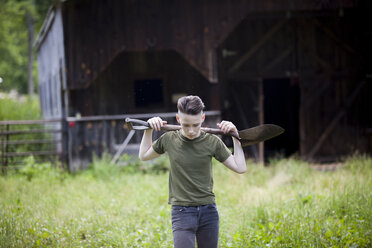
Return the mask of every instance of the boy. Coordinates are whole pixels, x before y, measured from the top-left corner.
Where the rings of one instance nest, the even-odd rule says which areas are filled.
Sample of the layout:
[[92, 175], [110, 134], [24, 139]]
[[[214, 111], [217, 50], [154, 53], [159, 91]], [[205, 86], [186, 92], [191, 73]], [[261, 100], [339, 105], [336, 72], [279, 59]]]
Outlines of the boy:
[[[215, 197], [213, 191], [212, 157], [214, 157], [230, 169], [238, 173], [244, 173], [246, 169], [245, 157], [239, 140], [233, 137], [234, 149], [233, 156], [230, 151], [225, 145], [217, 136], [203, 132], [200, 129], [205, 117], [203, 112], [204, 104], [198, 96], [186, 96], [179, 99], [177, 104], [178, 112], [175, 117], [182, 128], [178, 131], [168, 132], [164, 134], [152, 144], [152, 130], [159, 131], [166, 122], [157, 116], [148, 120], [148, 122], [153, 129], [145, 130], [141, 143], [139, 153], [139, 158], [143, 161], [152, 159], [167, 151], [170, 161], [169, 184], [169, 202], [172, 206], [172, 224], [174, 247], [178, 248], [183, 247], [195, 248], [195, 238], [199, 248], [204, 247], [217, 247], [218, 243], [219, 217], [215, 202]], [[216, 125], [225, 133], [237, 130], [233, 123], [227, 121], [223, 121]]]

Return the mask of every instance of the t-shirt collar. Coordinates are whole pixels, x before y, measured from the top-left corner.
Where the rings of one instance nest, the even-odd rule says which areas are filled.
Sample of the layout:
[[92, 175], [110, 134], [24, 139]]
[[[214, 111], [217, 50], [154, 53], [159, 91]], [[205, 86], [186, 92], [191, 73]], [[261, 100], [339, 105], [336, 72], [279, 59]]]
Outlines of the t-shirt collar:
[[189, 142], [194, 142], [199, 140], [204, 137], [206, 133], [204, 131], [200, 131], [200, 135], [196, 138], [192, 139], [190, 139], [182, 135], [181, 130], [177, 130], [177, 133], [182, 140]]

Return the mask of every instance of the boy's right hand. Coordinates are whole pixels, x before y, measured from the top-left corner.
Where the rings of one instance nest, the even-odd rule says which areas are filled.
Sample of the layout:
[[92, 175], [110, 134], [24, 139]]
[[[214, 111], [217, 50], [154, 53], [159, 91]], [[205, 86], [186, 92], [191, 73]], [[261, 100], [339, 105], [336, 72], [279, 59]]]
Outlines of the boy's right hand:
[[152, 118], [151, 118], [147, 121], [153, 130], [158, 131], [160, 131], [163, 126], [167, 123], [167, 121], [163, 121], [160, 117], [154, 117]]

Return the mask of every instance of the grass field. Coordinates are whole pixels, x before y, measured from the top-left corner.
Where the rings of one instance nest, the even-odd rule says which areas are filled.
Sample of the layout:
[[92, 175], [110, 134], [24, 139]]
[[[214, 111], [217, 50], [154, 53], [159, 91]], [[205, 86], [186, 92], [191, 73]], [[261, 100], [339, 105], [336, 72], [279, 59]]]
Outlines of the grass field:
[[[170, 208], [167, 204], [168, 186], [168, 175], [160, 169], [167, 165], [164, 159], [156, 161], [152, 164], [144, 164], [130, 160], [128, 166], [119, 168], [109, 165], [107, 157], [100, 160], [96, 160], [91, 169], [73, 175], [61, 172], [47, 164], [35, 165], [30, 158], [27, 167], [19, 173], [0, 176], [0, 247], [172, 247], [172, 237], [170, 219]], [[307, 163], [297, 160], [274, 160], [269, 168], [263, 168], [249, 162], [249, 168], [246, 174], [241, 175], [235, 174], [216, 162], [214, 168], [215, 190], [220, 217], [220, 247], [372, 247], [372, 159], [360, 156], [348, 159], [342, 168], [332, 172], [322, 172], [311, 169]]]

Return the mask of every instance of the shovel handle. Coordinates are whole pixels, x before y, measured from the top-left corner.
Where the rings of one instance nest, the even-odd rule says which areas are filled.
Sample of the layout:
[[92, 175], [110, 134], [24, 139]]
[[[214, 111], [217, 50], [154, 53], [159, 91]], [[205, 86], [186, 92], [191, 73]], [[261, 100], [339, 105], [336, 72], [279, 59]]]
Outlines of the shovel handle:
[[[226, 134], [221, 130], [219, 129], [213, 128], [201, 127], [201, 130], [207, 133], [209, 133], [217, 135], [227, 135], [232, 136], [238, 139], [240, 139], [239, 134], [236, 132], [230, 132]], [[151, 128], [148, 122], [142, 120], [127, 118], [124, 120], [128, 123], [135, 124], [142, 126], [141, 130], [150, 129], [152, 129]], [[161, 131], [167, 132], [170, 131], [176, 131], [181, 129], [181, 127], [180, 125], [176, 125], [166, 124], [161, 127]]]
[[225, 133], [220, 129], [213, 128], [201, 127], [201, 130], [207, 133], [209, 133], [217, 135], [226, 135], [234, 137], [240, 140], [239, 134], [237, 132], [233, 132]]

